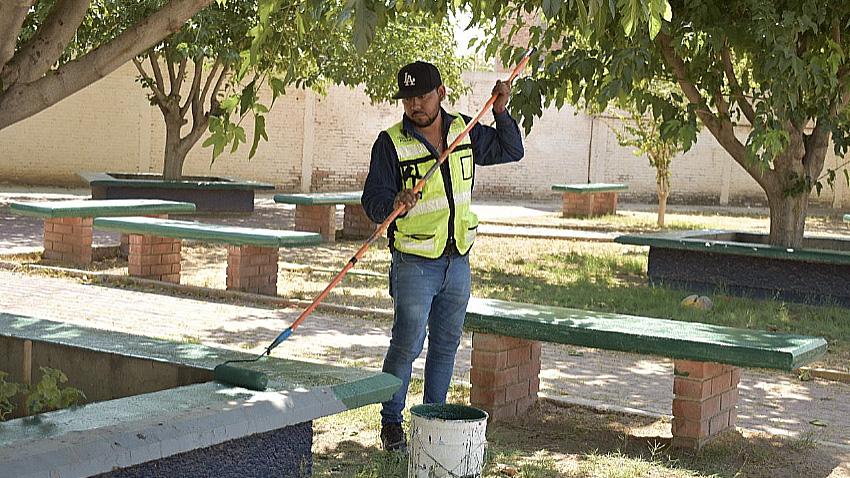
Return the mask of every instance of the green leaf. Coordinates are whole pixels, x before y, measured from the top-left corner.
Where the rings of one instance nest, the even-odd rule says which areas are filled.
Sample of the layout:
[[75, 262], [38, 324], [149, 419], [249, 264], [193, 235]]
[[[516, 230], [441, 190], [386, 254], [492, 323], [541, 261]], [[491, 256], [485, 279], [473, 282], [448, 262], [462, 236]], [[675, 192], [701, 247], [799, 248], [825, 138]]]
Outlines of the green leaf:
[[377, 25], [377, 15], [372, 9], [368, 7], [366, 0], [355, 0], [356, 5], [355, 10], [356, 14], [353, 31], [353, 42], [358, 53], [362, 55], [366, 53], [375, 36], [375, 32]]
[[249, 159], [254, 157], [257, 150], [260, 138], [262, 138], [268, 141], [268, 138], [265, 127], [265, 120], [264, 116], [256, 115], [255, 120], [253, 140], [252, 147], [249, 153]]

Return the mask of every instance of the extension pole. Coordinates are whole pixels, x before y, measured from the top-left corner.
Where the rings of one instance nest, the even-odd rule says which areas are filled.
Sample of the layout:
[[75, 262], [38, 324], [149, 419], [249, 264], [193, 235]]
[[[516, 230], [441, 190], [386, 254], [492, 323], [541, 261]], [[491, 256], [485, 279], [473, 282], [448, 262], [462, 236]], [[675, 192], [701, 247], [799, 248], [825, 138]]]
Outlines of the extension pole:
[[[290, 326], [285, 330], [270, 344], [262, 355], [269, 355], [272, 349], [288, 338], [297, 327], [302, 323], [304, 319], [312, 313], [318, 305], [356, 263], [370, 246], [374, 243], [376, 239], [385, 233], [389, 226], [404, 210], [406, 206], [402, 204], [393, 211], [377, 229], [374, 234], [370, 237], [326, 287]], [[437, 163], [433, 165], [412, 190], [414, 194], [419, 193], [425, 183], [437, 170], [474, 126], [494, 103], [498, 94], [493, 94], [478, 114], [461, 132], [439, 157]], [[513, 70], [507, 80], [508, 84], [522, 71], [535, 49], [533, 48], [525, 53], [519, 63]]]

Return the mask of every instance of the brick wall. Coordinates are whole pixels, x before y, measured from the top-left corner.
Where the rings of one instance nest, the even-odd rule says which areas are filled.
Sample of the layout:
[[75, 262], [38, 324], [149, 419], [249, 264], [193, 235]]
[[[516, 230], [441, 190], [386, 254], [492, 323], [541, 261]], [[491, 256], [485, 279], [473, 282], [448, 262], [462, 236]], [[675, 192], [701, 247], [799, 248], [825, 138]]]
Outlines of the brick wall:
[[[81, 170], [161, 172], [164, 128], [160, 111], [149, 103], [135, 79], [136, 69], [129, 64], [42, 113], [0, 131], [0, 182], [34, 185], [84, 186], [74, 172]], [[371, 146], [380, 131], [400, 120], [403, 110], [399, 103], [372, 104], [361, 88], [331, 87], [327, 98], [294, 88], [277, 100], [265, 123], [270, 140], [261, 144], [254, 158], [248, 159], [249, 148], [244, 146], [234, 154], [224, 153], [211, 165], [211, 150], [197, 145], [187, 158], [184, 173], [243, 177], [273, 183], [282, 192], [337, 191], [361, 188], [368, 168]], [[549, 109], [536, 123], [533, 131], [525, 138], [526, 156], [521, 163], [476, 169], [475, 196], [543, 198], [556, 199], [549, 187], [554, 183], [597, 182], [621, 182], [629, 185], [629, 190], [621, 194], [621, 200], [655, 201], [655, 174], [645, 157], [635, 157], [629, 149], [620, 147], [609, 128], [618, 126], [616, 118], [578, 114], [569, 105], [560, 111]], [[757, 184], [722, 149], [706, 130], [690, 152], [673, 160], [671, 203], [687, 201], [701, 203], [764, 204], [765, 198]], [[473, 92], [446, 108], [474, 115], [487, 100], [494, 81], [505, 76], [505, 72], [468, 72], [463, 75]], [[817, 204], [842, 208], [850, 206], [850, 189], [839, 180], [835, 193], [826, 187], [821, 196], [812, 195]], [[827, 167], [836, 167], [840, 162], [831, 152], [827, 159]], [[253, 136], [252, 121], [243, 122], [248, 139]], [[481, 122], [491, 125], [493, 116], [486, 113]], [[746, 127], [736, 131], [741, 138], [746, 137]], [[268, 91], [261, 96], [268, 101]]]

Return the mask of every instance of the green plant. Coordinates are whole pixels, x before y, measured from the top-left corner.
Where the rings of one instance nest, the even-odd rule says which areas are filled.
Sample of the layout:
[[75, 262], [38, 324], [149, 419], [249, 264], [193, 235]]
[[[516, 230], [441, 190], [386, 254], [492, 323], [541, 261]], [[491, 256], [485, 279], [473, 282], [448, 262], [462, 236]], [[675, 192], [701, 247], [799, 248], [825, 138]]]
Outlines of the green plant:
[[7, 382], [5, 378], [8, 376], [8, 373], [0, 371], [0, 421], [4, 420], [5, 416], [12, 412], [16, 408], [15, 404], [10, 401], [10, 398], [17, 394], [20, 387], [19, 384], [12, 382]]
[[42, 374], [40, 381], [25, 388], [25, 402], [30, 412], [37, 413], [70, 407], [85, 398], [85, 394], [78, 389], [71, 387], [60, 389], [58, 384], [67, 382], [67, 376], [60, 370], [47, 367], [40, 367]]

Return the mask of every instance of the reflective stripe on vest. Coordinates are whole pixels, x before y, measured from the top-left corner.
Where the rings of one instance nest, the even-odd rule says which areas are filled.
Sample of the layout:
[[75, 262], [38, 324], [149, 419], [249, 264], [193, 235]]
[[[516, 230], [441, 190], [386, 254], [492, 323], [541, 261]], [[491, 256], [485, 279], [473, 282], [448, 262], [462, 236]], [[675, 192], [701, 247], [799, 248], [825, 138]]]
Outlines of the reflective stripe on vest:
[[[422, 187], [421, 196], [416, 205], [403, 217], [396, 218], [393, 236], [393, 246], [396, 250], [431, 258], [439, 257], [443, 252], [451, 234], [460, 253], [465, 255], [475, 240], [478, 222], [477, 216], [470, 210], [474, 165], [470, 140], [466, 135], [446, 160], [449, 166], [451, 181], [451, 198], [447, 193], [441, 172], [437, 170]], [[401, 122], [387, 130], [396, 150], [404, 189], [412, 189], [437, 161], [424, 144], [412, 136], [404, 133]], [[449, 128], [447, 141], [450, 145], [467, 126], [461, 115], [456, 115]], [[449, 224], [452, 206], [454, 210], [454, 224]]]

